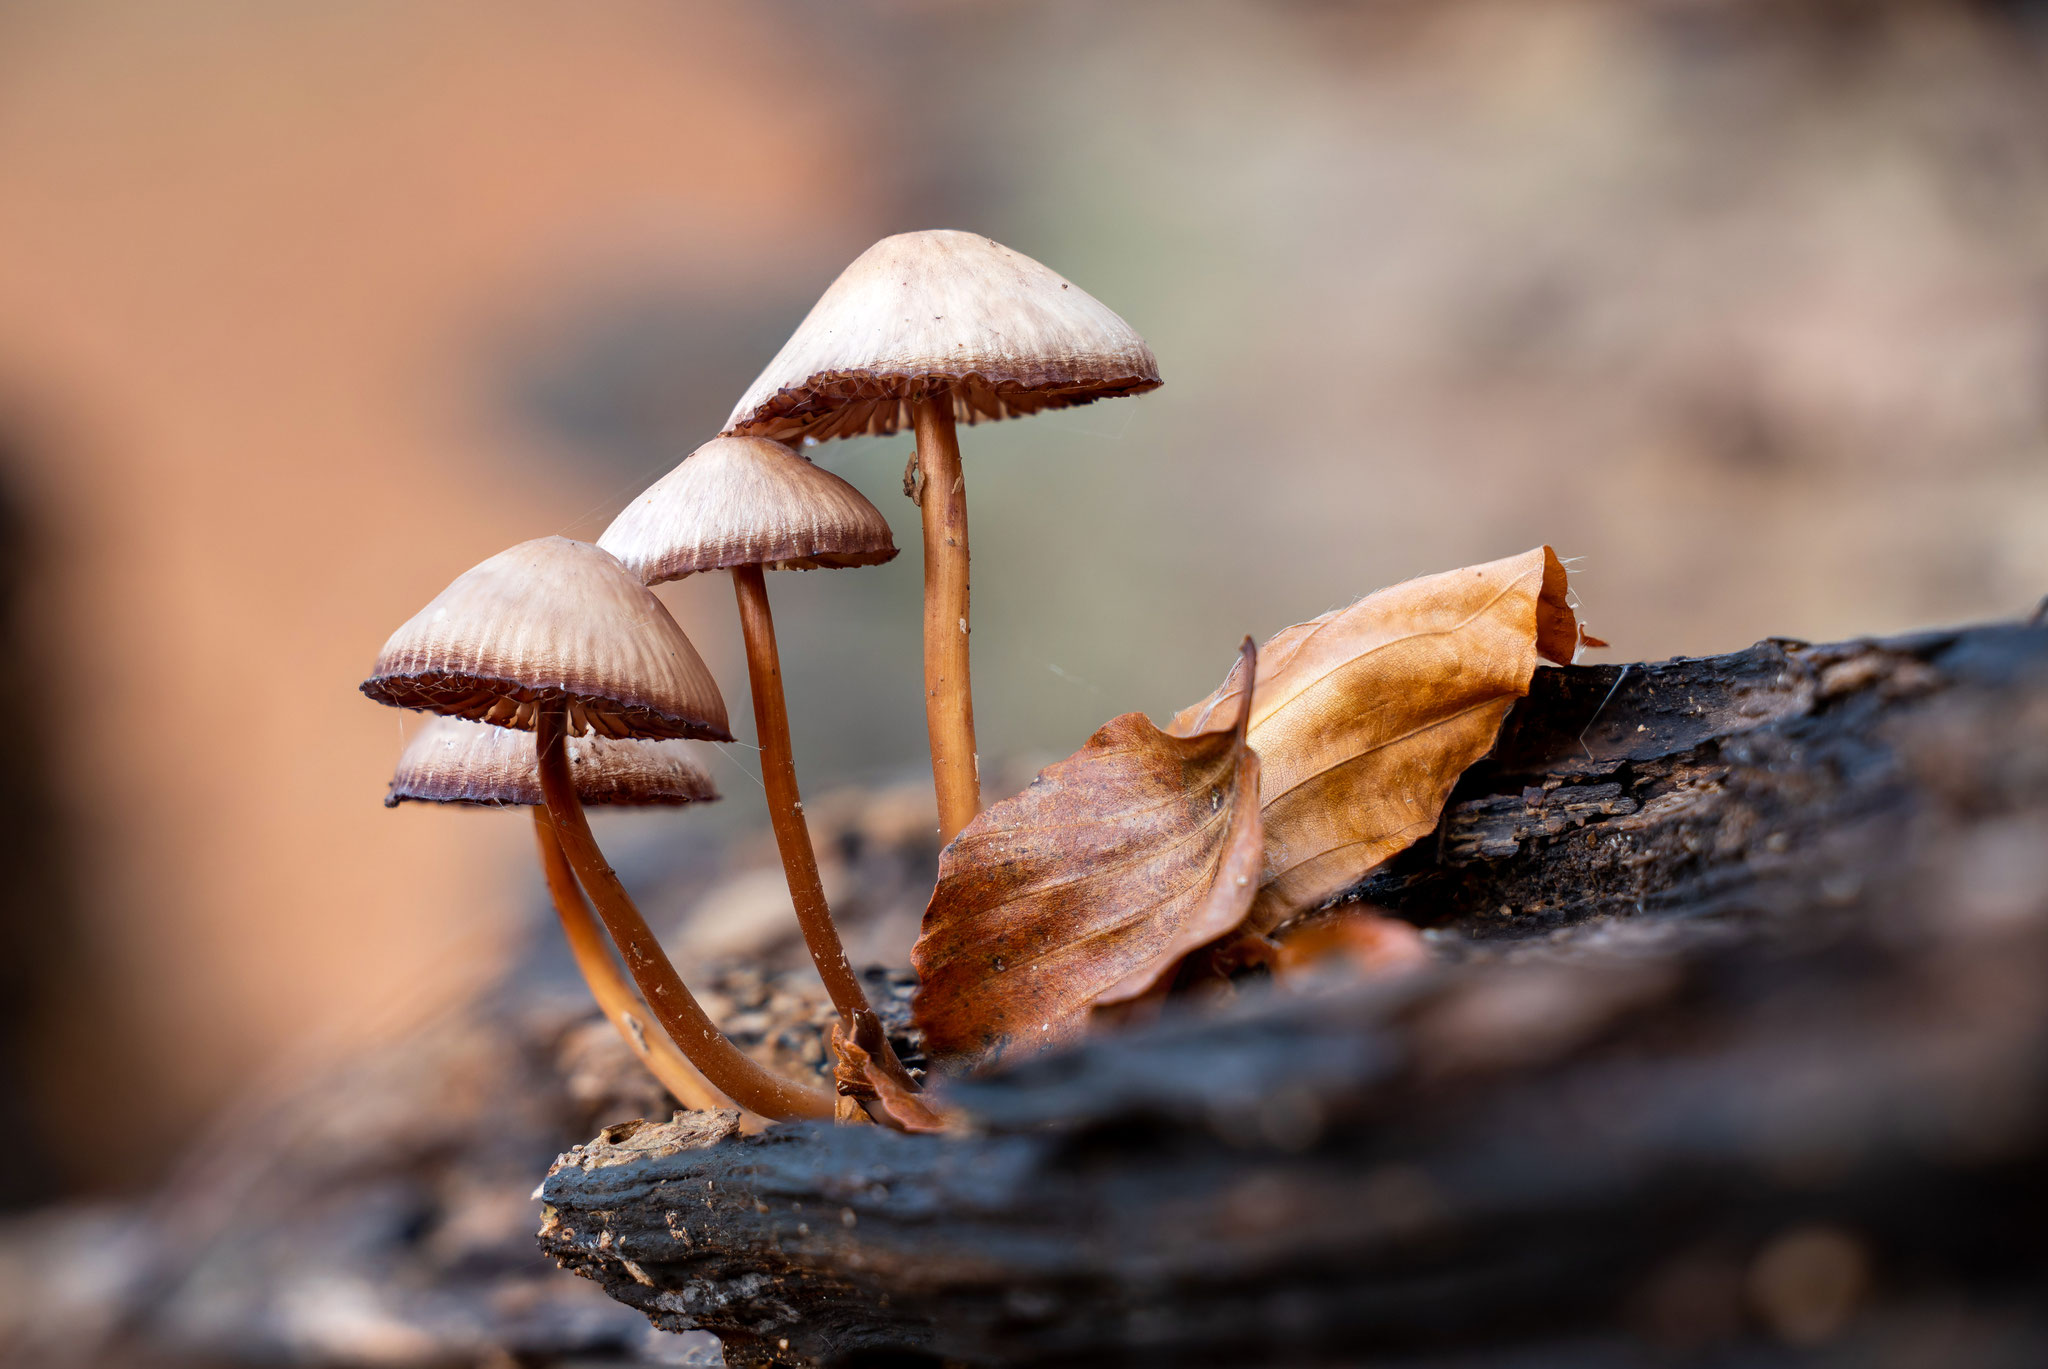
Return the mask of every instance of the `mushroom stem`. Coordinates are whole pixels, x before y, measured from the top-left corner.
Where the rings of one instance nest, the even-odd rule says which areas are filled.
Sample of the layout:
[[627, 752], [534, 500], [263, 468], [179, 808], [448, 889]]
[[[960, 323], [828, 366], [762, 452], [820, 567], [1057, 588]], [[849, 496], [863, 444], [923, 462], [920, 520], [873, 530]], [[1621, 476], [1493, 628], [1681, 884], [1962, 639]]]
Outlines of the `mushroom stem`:
[[966, 499], [951, 393], [944, 390], [912, 401], [918, 463], [923, 477], [920, 500], [924, 554], [924, 658], [927, 722], [942, 844], [949, 842], [979, 811], [978, 769], [972, 708], [969, 657], [969, 556]]
[[549, 818], [572, 870], [588, 894], [652, 1011], [682, 1054], [719, 1090], [743, 1108], [772, 1120], [831, 1119], [835, 1114], [836, 1096], [772, 1073], [737, 1049], [717, 1028], [687, 988], [594, 839], [572, 780], [567, 753], [567, 711], [560, 705], [541, 708], [535, 723], [539, 775]]
[[[848, 962], [825, 896], [797, 784], [777, 643], [762, 566], [744, 565], [732, 569], [747, 658], [753, 706], [770, 817], [791, 897], [807, 948], [834, 1005], [851, 1034], [860, 1015], [874, 1015], [860, 983]], [[883, 1037], [879, 1064], [907, 1087], [916, 1088]]]
[[602, 927], [578, 885], [544, 806], [533, 808], [537, 844], [549, 892], [575, 962], [595, 1001], [640, 1063], [686, 1108], [702, 1110], [726, 1107], [727, 1103], [666, 1037], [647, 1031], [652, 1022], [641, 998], [620, 971]]

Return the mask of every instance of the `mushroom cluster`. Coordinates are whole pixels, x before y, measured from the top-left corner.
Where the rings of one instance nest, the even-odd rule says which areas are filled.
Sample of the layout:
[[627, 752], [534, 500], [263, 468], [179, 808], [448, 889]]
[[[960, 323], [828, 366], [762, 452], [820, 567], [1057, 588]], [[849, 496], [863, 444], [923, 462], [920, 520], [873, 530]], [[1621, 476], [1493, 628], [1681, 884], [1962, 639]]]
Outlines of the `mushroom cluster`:
[[730, 1043], [691, 994], [592, 836], [586, 804], [685, 805], [718, 797], [680, 740], [732, 741], [722, 694], [692, 644], [648, 586], [711, 570], [730, 572], [736, 592], [771, 822], [804, 940], [839, 1017], [843, 1041], [858, 1044], [874, 1086], [893, 1098], [919, 1087], [890, 1049], [840, 944], [803, 817], [765, 571], [872, 566], [898, 555], [885, 518], [861, 493], [784, 443], [914, 429], [917, 449], [905, 486], [922, 510], [925, 563], [924, 668], [927, 719], [942, 841], [950, 841], [980, 810], [969, 669], [968, 553], [965, 490], [955, 426], [1148, 391], [1160, 384], [1151, 350], [1118, 315], [1041, 264], [972, 233], [932, 230], [884, 238], [843, 271], [735, 408], [724, 433], [699, 447], [624, 509], [594, 545], [554, 536], [521, 543], [462, 574], [388, 640], [362, 692], [378, 702], [440, 715], [407, 745], [386, 800], [531, 807], [546, 882], [576, 961], [599, 1005], [644, 1065], [687, 1107], [733, 1104], [770, 1121], [870, 1114], [894, 1122], [904, 1111], [874, 1106], [873, 1089], [841, 1083], [844, 1098], [772, 1073]]
[[924, 556], [924, 658], [927, 723], [942, 842], [949, 842], [980, 810], [969, 662], [969, 554], [965, 486], [955, 425], [1014, 417], [1158, 388], [1157, 362], [1141, 337], [1114, 312], [1040, 263], [980, 236], [956, 231], [926, 231], [889, 237], [869, 248], [836, 279], [734, 409], [726, 433], [804, 441], [915, 430], [916, 452], [905, 485], [921, 509]]

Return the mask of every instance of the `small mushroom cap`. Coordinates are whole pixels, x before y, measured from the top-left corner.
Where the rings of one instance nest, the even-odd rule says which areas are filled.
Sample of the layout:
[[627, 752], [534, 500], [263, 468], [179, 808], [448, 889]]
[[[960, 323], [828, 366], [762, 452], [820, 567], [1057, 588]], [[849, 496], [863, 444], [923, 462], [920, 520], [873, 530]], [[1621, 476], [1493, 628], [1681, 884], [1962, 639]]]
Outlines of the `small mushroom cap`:
[[695, 572], [755, 565], [786, 569], [842, 568], [878, 564], [898, 555], [887, 521], [876, 507], [848, 483], [780, 443], [757, 437], [720, 437], [699, 447], [624, 509], [597, 542], [649, 585], [677, 579]]
[[1040, 263], [979, 235], [951, 230], [928, 230], [884, 238], [843, 270], [735, 408], [725, 431], [784, 440], [890, 434], [909, 426], [911, 399], [950, 389], [956, 420], [970, 424], [1153, 390], [1160, 384], [1156, 359], [1142, 338], [1114, 312]]
[[[414, 734], [402, 752], [385, 803], [394, 807], [407, 800], [492, 806], [540, 806], [543, 802], [533, 735], [454, 717], [433, 717]], [[568, 760], [578, 796], [585, 805], [680, 805], [718, 799], [716, 788], [685, 742], [670, 740], [613, 739], [594, 737], [567, 738]]]
[[666, 608], [610, 554], [588, 543], [552, 536], [514, 546], [464, 573], [390, 637], [362, 691], [377, 702], [530, 730], [543, 706], [567, 705], [572, 733], [593, 730], [607, 737], [687, 738], [730, 742], [725, 703], [705, 664]]

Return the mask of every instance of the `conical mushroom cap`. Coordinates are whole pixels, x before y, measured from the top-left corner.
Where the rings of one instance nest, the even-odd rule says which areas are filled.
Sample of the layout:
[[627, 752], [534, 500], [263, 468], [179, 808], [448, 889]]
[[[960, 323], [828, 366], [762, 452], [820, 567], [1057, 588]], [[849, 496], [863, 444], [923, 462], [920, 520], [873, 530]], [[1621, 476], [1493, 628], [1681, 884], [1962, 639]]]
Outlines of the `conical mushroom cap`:
[[[460, 804], [540, 806], [543, 801], [532, 734], [453, 717], [433, 717], [415, 733], [402, 752], [385, 803], [391, 807], [408, 800]], [[682, 741], [574, 737], [566, 741], [571, 772], [579, 799], [586, 805], [679, 805], [719, 798], [712, 780]]]
[[728, 421], [726, 432], [785, 440], [890, 434], [910, 425], [910, 399], [951, 389], [956, 420], [966, 423], [1005, 418], [1151, 390], [1160, 384], [1156, 360], [1143, 339], [1113, 311], [1045, 266], [979, 235], [950, 230], [929, 230], [883, 238], [844, 270], [744, 396]]
[[542, 706], [567, 705], [572, 733], [592, 729], [608, 737], [731, 739], [724, 702], [713, 678], [680, 627], [653, 594], [609, 554], [587, 543], [552, 536], [520, 544], [463, 573], [388, 640], [363, 691], [378, 702], [531, 730]]
[[696, 572], [756, 565], [786, 569], [840, 568], [877, 564], [898, 554], [884, 515], [851, 485], [778, 442], [752, 437], [721, 437], [705, 443], [633, 501], [597, 541], [647, 584], [661, 583]]

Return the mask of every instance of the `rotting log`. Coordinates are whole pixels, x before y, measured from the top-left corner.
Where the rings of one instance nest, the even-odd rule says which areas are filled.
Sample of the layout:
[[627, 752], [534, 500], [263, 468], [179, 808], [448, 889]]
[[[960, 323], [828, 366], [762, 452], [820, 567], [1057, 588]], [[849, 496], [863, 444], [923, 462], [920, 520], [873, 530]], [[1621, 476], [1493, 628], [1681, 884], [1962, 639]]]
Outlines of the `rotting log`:
[[1822, 647], [1778, 640], [1718, 658], [1542, 671], [1490, 758], [1464, 777], [1437, 832], [1349, 896], [1424, 925], [1442, 963], [1398, 980], [1359, 984], [1338, 973], [1257, 989], [946, 1090], [972, 1134], [910, 1137], [871, 1127], [793, 1127], [741, 1138], [715, 1113], [616, 1127], [559, 1160], [544, 1184], [544, 1250], [665, 1328], [716, 1331], [731, 1363], [1213, 1364], [1571, 1362], [1781, 1363], [1788, 1347], [1824, 1345], [1839, 1363], [2048, 1363], [2048, 1322], [2036, 1299], [2048, 1272], [2048, 628], [1997, 626]]

